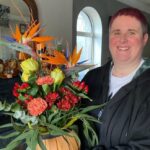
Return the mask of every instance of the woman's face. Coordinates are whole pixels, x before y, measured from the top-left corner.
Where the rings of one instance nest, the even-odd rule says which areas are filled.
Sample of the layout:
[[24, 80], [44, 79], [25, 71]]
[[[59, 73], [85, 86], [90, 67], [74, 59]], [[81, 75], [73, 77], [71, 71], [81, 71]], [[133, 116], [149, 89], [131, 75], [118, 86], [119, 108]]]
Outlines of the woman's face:
[[118, 64], [125, 63], [123, 64], [127, 63], [127, 64], [139, 62], [139, 59], [140, 61], [142, 55], [143, 49], [148, 39], [148, 34], [143, 34], [142, 26], [140, 22], [135, 18], [130, 16], [118, 16], [113, 22], [110, 28], [109, 35], [109, 47], [114, 63], [120, 63]]

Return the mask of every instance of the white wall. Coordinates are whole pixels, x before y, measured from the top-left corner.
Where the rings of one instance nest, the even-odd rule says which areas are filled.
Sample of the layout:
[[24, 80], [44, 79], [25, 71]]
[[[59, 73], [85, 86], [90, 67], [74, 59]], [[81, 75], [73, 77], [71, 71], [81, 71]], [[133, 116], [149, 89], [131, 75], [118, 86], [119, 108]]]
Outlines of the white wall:
[[38, 8], [39, 18], [40, 22], [44, 25], [46, 26], [45, 29], [44, 35], [49, 35], [57, 37], [60, 39], [63, 38], [63, 41], [65, 44], [66, 40], [69, 42], [71, 48], [72, 44], [72, 16], [73, 0], [35, 0], [36, 3]]

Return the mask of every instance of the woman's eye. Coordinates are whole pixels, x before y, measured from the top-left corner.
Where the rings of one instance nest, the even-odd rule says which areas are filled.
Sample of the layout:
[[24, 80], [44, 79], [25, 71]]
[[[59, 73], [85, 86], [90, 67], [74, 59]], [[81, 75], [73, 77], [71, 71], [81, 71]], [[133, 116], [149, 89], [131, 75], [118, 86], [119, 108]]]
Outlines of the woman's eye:
[[113, 35], [120, 35], [120, 32], [113, 32]]
[[127, 34], [131, 35], [135, 35], [135, 32], [133, 31], [131, 31]]

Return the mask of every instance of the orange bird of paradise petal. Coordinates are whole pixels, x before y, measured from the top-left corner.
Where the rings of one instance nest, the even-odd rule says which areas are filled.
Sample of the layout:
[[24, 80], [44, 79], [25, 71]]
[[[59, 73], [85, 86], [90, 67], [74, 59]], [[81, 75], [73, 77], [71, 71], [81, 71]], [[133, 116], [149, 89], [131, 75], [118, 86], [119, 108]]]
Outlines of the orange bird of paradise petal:
[[68, 63], [67, 59], [66, 58], [63, 53], [60, 52], [56, 50], [54, 50], [54, 56], [48, 56], [44, 54], [40, 54], [40, 57], [46, 59], [41, 61], [45, 62], [56, 65], [67, 65]]
[[37, 23], [37, 25], [34, 21], [28, 28], [24, 34], [22, 35], [19, 29], [18, 25], [16, 25], [16, 32], [14, 33], [12, 33], [13, 38], [15, 38], [17, 42], [21, 42], [20, 41], [24, 44], [26, 44], [31, 41], [36, 42], [46, 42], [52, 40], [54, 40], [54, 37], [50, 36], [38, 36], [38, 37], [36, 36], [40, 30], [39, 31], [40, 23]]
[[40, 27], [40, 23], [39, 23], [35, 25], [30, 29], [28, 36], [29, 37], [33, 37], [33, 36], [39, 28]]
[[32, 41], [37, 42], [41, 43], [39, 42], [44, 42], [52, 40], [54, 40], [54, 37], [50, 36], [42, 36], [38, 37], [35, 37], [30, 40]]
[[15, 38], [17, 42], [19, 42], [22, 36], [19, 28], [17, 24], [16, 26], [16, 33], [13, 33], [13, 38]]
[[74, 66], [78, 61], [81, 55], [82, 49], [82, 48], [78, 51], [80, 52], [77, 52], [77, 48], [75, 47], [72, 54], [71, 54], [69, 58], [69, 63], [72, 65], [70, 66]]

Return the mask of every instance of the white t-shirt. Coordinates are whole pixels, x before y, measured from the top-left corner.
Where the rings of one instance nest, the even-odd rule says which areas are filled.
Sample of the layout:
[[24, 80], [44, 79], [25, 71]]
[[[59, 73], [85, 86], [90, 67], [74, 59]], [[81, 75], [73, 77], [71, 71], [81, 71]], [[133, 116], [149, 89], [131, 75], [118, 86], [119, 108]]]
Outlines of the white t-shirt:
[[141, 66], [143, 63], [144, 61], [143, 58], [137, 68], [128, 75], [123, 77], [117, 77], [113, 75], [112, 74], [112, 70], [111, 68], [110, 74], [109, 89], [109, 95], [111, 95], [111, 97], [115, 95], [119, 89], [128, 83], [132, 80], [136, 72]]

